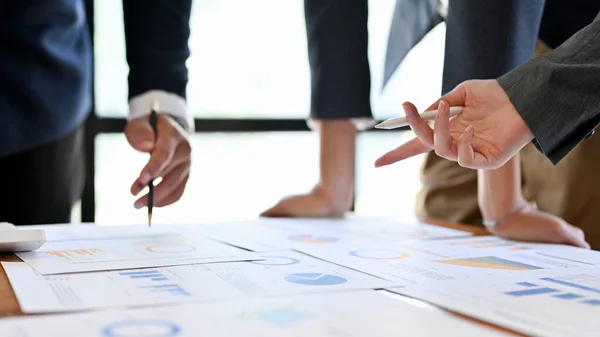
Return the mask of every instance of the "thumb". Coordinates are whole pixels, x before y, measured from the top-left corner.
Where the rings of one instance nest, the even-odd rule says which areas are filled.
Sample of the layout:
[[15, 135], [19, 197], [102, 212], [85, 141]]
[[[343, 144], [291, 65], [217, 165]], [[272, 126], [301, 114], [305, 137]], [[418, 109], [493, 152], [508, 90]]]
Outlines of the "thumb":
[[135, 149], [142, 152], [150, 152], [154, 149], [155, 143], [155, 134], [150, 124], [148, 119], [141, 117], [132, 120], [128, 122], [125, 128], [125, 134], [128, 141], [131, 146]]
[[437, 110], [439, 105], [440, 101], [444, 100], [450, 107], [459, 106], [465, 106], [466, 104], [467, 89], [475, 80], [470, 80], [461, 83], [452, 90], [444, 95], [426, 109], [426, 110]]

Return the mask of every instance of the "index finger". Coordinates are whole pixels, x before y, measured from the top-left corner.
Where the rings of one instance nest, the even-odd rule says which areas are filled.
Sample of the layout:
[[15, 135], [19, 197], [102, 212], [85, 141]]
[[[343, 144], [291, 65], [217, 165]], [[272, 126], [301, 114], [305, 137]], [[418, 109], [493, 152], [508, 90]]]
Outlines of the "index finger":
[[401, 145], [395, 149], [385, 154], [376, 160], [375, 167], [380, 167], [392, 164], [399, 161], [412, 157], [416, 155], [430, 151], [431, 149], [420, 141], [418, 138], [415, 138]]
[[173, 158], [176, 148], [177, 143], [166, 138], [161, 138], [159, 137], [154, 150], [151, 154], [150, 160], [142, 170], [138, 179], [138, 183], [145, 186], [151, 179], [158, 178]]

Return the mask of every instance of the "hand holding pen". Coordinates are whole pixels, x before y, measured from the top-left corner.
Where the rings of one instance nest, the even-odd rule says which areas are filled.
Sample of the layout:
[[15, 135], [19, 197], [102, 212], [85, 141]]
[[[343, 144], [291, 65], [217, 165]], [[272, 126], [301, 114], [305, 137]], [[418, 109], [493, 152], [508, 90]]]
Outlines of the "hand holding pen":
[[[139, 176], [133, 183], [131, 187], [131, 195], [138, 196], [154, 180], [156, 180], [152, 189], [152, 205], [148, 210], [150, 219], [153, 208], [167, 206], [179, 200], [183, 194], [188, 180], [191, 163], [191, 148], [187, 132], [170, 116], [159, 109], [165, 109], [154, 105], [156, 125], [154, 130], [151, 121], [152, 114], [130, 120], [126, 125], [125, 132], [128, 141], [133, 148], [141, 152], [150, 153], [150, 159], [140, 172]], [[150, 194], [144, 194], [135, 201], [134, 208], [139, 209], [149, 205]]]
[[[419, 115], [415, 106], [408, 102], [402, 105], [406, 112], [407, 120], [415, 134], [416, 138], [401, 145], [378, 159], [375, 164], [377, 167], [391, 164], [413, 156], [433, 150], [440, 157], [457, 162], [461, 166], [473, 169], [495, 169], [505, 164], [512, 156], [533, 139], [533, 134], [519, 114], [502, 88], [496, 80], [470, 80], [463, 83], [431, 105], [428, 110], [439, 110], [433, 128]], [[462, 112], [451, 119], [451, 107], [464, 106]]]

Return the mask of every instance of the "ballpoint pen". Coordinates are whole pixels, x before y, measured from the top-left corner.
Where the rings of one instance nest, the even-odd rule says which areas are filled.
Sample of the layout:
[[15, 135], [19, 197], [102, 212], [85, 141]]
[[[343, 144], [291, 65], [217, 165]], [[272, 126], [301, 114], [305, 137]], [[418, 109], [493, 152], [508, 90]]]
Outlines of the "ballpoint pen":
[[[151, 179], [148, 184], [149, 189], [147, 202], [148, 216], [148, 227], [151, 228], [152, 218], [152, 214], [154, 202], [154, 179]], [[157, 114], [159, 109], [159, 105], [157, 100], [152, 101], [150, 117], [150, 123], [156, 138], [157, 130]]]
[[[408, 125], [407, 118], [405, 117], [395, 117], [397, 118], [392, 118], [385, 121], [376, 125], [375, 128], [380, 129], [394, 129], [402, 127]], [[424, 120], [429, 121], [434, 120], [438, 113], [438, 110], [430, 110], [419, 114]], [[460, 106], [456, 107], [450, 107], [449, 116], [451, 117], [455, 116], [459, 114], [463, 111], [464, 107]]]

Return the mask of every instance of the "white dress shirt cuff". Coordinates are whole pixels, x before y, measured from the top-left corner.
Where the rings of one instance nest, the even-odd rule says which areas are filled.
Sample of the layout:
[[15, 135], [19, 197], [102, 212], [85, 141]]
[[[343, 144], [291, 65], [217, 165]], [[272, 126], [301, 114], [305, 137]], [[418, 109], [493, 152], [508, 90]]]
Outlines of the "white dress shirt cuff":
[[176, 121], [180, 123], [185, 130], [189, 132], [194, 132], [194, 119], [192, 115], [188, 113], [186, 100], [179, 95], [160, 90], [151, 90], [130, 99], [129, 104], [129, 111], [128, 120], [148, 116], [150, 113], [151, 105], [154, 100], [157, 100], [159, 104], [159, 113], [163, 113], [173, 117]]

